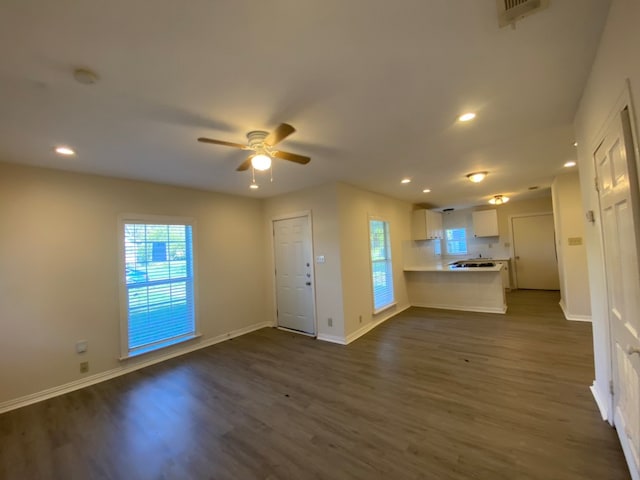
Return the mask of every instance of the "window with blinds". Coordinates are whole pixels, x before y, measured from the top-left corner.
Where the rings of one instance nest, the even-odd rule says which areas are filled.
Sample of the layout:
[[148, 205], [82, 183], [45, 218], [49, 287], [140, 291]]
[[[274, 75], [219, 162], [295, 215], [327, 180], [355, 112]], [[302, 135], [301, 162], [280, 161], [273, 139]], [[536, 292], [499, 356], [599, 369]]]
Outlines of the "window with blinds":
[[393, 278], [389, 232], [389, 224], [385, 221], [374, 219], [370, 219], [369, 225], [370, 241], [370, 251], [372, 271], [372, 284], [374, 304], [374, 314], [395, 303], [394, 297]]
[[124, 293], [126, 308], [126, 323], [123, 334], [123, 357], [128, 357], [154, 350], [193, 338], [196, 332], [195, 323], [193, 261], [193, 228], [191, 224], [160, 223], [155, 219], [154, 223], [127, 220], [121, 223], [124, 245]]
[[454, 229], [445, 229], [445, 240], [447, 253], [450, 255], [465, 255], [468, 253], [467, 249], [466, 228], [456, 228]]

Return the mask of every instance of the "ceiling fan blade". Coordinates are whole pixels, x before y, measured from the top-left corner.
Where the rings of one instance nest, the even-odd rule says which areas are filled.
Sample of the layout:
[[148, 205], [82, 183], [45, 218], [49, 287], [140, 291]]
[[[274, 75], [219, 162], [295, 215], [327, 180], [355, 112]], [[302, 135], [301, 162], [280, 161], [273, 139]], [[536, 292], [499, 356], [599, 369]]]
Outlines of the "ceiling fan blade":
[[301, 164], [308, 164], [312, 160], [308, 157], [292, 153], [281, 151], [276, 151], [273, 155], [278, 158], [290, 161]]
[[250, 155], [236, 170], [237, 171], [244, 171], [248, 170], [251, 166], [251, 161], [254, 155]]
[[288, 124], [282, 123], [272, 132], [268, 135], [264, 141], [264, 143], [270, 146], [273, 146], [280, 142], [294, 132], [295, 132], [295, 128]]
[[203, 137], [199, 137], [197, 141], [205, 143], [217, 144], [231, 147], [243, 149], [247, 149], [246, 145], [236, 143], [217, 140], [207, 138]]

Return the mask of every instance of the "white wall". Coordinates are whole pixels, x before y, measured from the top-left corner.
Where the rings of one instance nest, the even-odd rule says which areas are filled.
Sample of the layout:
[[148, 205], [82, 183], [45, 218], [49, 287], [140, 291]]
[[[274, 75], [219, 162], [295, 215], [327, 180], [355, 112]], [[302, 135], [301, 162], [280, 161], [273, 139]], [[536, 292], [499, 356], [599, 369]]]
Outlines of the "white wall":
[[[561, 291], [561, 306], [566, 318], [572, 320], [590, 320], [591, 314], [586, 249], [584, 241], [584, 227], [585, 219], [582, 208], [580, 185], [578, 172], [556, 176], [552, 185], [552, 193], [558, 262]], [[569, 243], [569, 238], [574, 239], [573, 245]], [[575, 239], [580, 239], [581, 244], [577, 245]]]
[[[468, 233], [468, 248], [469, 256], [475, 257], [482, 253], [482, 257], [503, 258], [509, 258], [511, 255], [510, 216], [531, 213], [552, 212], [552, 204], [550, 194], [538, 198], [523, 200], [513, 200], [497, 207], [489, 205], [454, 211], [443, 215], [443, 229], [466, 228]], [[477, 238], [473, 237], [473, 224], [472, 211], [491, 209], [497, 209], [499, 237], [491, 237]]]
[[[268, 320], [265, 300], [262, 207], [257, 200], [169, 186], [20, 166], [0, 163], [0, 320], [2, 327], [0, 338], [0, 404], [87, 377], [79, 373], [79, 361], [90, 361], [90, 375], [116, 370], [166, 353], [149, 354], [124, 362], [119, 362], [119, 284], [118, 215], [122, 212], [189, 217], [196, 219], [197, 318], [202, 338], [194, 342], [205, 342], [218, 336]], [[81, 356], [75, 353], [75, 342], [81, 339], [89, 340], [89, 351]], [[185, 346], [176, 346], [172, 351], [179, 351]]]
[[[340, 227], [340, 246], [342, 262], [341, 269], [343, 291], [345, 335], [348, 339], [358, 335], [358, 331], [364, 331], [379, 322], [409, 307], [403, 269], [402, 250], [403, 242], [410, 238], [411, 204], [382, 195], [366, 191], [344, 184], [337, 184]], [[376, 216], [389, 222], [395, 300], [397, 305], [374, 316], [369, 244], [369, 216]]]
[[[341, 258], [338, 213], [337, 187], [334, 183], [314, 188], [270, 198], [264, 201], [264, 222], [263, 237], [266, 241], [261, 252], [267, 263], [266, 273], [263, 277], [267, 292], [267, 306], [268, 316], [275, 321], [276, 307], [275, 303], [272, 220], [276, 217], [310, 210], [312, 217], [314, 256], [324, 255], [326, 263], [314, 264], [316, 304], [316, 312], [319, 336], [344, 339], [344, 313], [341, 272]], [[328, 326], [328, 318], [332, 318], [333, 326]]]
[[[608, 385], [611, 370], [610, 363], [608, 333], [606, 319], [606, 290], [601, 239], [601, 224], [598, 215], [598, 200], [593, 181], [595, 174], [592, 155], [602, 134], [601, 130], [624, 89], [626, 79], [629, 79], [632, 97], [637, 98], [640, 94], [640, 65], [637, 48], [640, 43], [640, 3], [636, 0], [614, 0], [612, 4], [595, 61], [581, 100], [575, 120], [576, 136], [578, 143], [579, 168], [584, 211], [591, 210], [596, 212], [596, 223], [585, 225], [585, 234], [589, 273], [594, 342], [595, 372], [594, 393], [599, 400], [599, 405], [606, 415], [611, 418]], [[638, 136], [637, 129], [633, 134]]]

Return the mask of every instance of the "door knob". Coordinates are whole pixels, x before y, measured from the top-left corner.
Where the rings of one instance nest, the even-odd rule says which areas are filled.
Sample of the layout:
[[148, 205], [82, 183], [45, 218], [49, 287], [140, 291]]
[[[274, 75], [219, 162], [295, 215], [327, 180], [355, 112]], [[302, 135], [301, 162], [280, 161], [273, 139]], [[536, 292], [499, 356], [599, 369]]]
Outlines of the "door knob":
[[636, 354], [640, 355], [640, 348], [634, 347], [630, 345], [627, 345], [625, 351], [627, 355], [631, 355]]
[[311, 285], [311, 282], [306, 282], [306, 285], [309, 286]]
[[515, 259], [518, 260], [521, 258], [518, 256], [516, 256]]

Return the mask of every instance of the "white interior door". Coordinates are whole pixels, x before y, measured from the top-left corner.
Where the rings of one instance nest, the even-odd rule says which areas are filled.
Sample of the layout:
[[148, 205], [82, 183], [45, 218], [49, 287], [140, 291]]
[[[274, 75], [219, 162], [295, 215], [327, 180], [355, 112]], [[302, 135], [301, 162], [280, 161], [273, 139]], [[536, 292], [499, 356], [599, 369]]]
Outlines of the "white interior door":
[[512, 218], [512, 224], [514, 259], [517, 288], [524, 289], [560, 290], [558, 269], [555, 245], [555, 236], [553, 214], [537, 214]]
[[609, 128], [603, 141], [594, 154], [596, 169], [604, 243], [604, 251], [612, 351], [614, 424], [616, 428], [631, 468], [636, 467], [636, 478], [640, 478], [640, 273], [638, 261], [640, 214], [638, 198], [638, 180], [631, 138], [628, 112], [625, 108], [620, 117], [616, 117]]
[[315, 334], [314, 295], [312, 268], [311, 228], [309, 216], [299, 217], [273, 221], [276, 287], [277, 315], [277, 326], [310, 334]]

